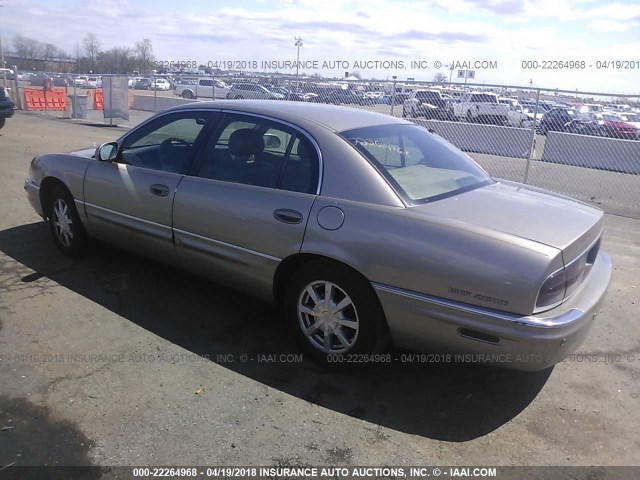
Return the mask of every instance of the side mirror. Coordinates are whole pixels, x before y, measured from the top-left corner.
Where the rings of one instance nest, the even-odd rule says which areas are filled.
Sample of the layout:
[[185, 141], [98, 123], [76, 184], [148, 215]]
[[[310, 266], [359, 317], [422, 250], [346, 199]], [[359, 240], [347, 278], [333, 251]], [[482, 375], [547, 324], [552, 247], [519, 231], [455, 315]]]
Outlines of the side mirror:
[[266, 134], [262, 137], [264, 138], [264, 142], [265, 148], [270, 149], [275, 149], [280, 148], [281, 144], [281, 140], [280, 139], [277, 135], [270, 134]]
[[96, 149], [95, 158], [100, 161], [108, 162], [112, 162], [117, 157], [118, 151], [118, 146], [117, 142], [109, 142], [101, 145]]

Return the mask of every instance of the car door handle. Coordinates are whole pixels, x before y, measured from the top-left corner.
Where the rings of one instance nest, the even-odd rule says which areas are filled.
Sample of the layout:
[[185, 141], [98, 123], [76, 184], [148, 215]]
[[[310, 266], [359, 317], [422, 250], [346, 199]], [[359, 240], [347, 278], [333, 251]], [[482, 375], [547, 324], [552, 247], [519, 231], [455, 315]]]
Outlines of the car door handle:
[[169, 195], [169, 187], [165, 185], [159, 184], [152, 184], [150, 188], [150, 192], [155, 195], [163, 197], [165, 197]]
[[273, 214], [275, 219], [284, 223], [291, 224], [298, 224], [302, 222], [303, 216], [300, 212], [294, 210], [286, 209], [276, 209]]

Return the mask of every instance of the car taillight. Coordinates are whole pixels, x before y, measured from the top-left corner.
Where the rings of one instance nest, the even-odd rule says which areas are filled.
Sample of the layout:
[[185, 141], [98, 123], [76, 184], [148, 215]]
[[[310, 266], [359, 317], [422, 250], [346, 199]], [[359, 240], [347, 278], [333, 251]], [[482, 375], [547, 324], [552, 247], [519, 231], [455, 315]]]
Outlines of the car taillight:
[[573, 294], [579, 287], [593, 265], [598, 255], [600, 244], [600, 239], [589, 248], [590, 249], [561, 269], [550, 275], [545, 281], [540, 289], [536, 303], [536, 309], [553, 306], [561, 302]]
[[550, 275], [545, 281], [541, 287], [537, 297], [536, 308], [540, 308], [550, 306], [558, 303], [562, 301], [564, 297], [566, 288], [566, 272], [564, 268]]
[[580, 285], [584, 277], [586, 270], [586, 254], [585, 254], [573, 262], [565, 268], [566, 274], [566, 284], [565, 297], [570, 296]]

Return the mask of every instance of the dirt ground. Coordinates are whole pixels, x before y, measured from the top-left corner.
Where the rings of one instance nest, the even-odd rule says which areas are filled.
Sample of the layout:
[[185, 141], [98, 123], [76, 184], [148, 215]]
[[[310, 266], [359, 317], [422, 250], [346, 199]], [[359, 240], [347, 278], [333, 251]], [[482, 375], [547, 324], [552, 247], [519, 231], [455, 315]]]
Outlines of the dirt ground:
[[614, 465], [638, 465], [640, 448], [640, 220], [608, 215], [602, 249], [611, 255], [615, 268], [611, 287], [590, 336], [574, 356], [547, 371], [527, 373], [468, 365], [378, 365], [345, 374], [324, 370], [303, 359], [277, 321], [278, 313], [263, 303], [169, 267], [101, 245], [79, 262], [62, 257], [54, 247], [46, 226], [28, 205], [23, 188], [30, 160], [38, 153], [65, 151], [116, 138], [125, 130], [90, 126], [18, 112], [0, 132], [0, 399], [0, 427], [14, 427], [0, 431], [0, 464], [35, 465]]

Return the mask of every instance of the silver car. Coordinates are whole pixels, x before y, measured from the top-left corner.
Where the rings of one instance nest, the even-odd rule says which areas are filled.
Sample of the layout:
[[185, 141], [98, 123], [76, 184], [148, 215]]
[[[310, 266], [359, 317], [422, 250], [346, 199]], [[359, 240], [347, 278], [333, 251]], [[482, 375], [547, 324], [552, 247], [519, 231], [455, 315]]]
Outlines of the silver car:
[[307, 353], [322, 363], [392, 358], [382, 353], [389, 344], [420, 351], [441, 352], [443, 361], [477, 361], [518, 369], [543, 369], [560, 361], [582, 345], [611, 279], [611, 261], [600, 249], [604, 212], [583, 203], [525, 185], [493, 179], [466, 155], [436, 135], [408, 121], [360, 109], [310, 103], [242, 100], [188, 104], [160, 113], [113, 142], [75, 153], [41, 155], [33, 159], [25, 186], [30, 204], [49, 224], [56, 245], [65, 255], [79, 255], [92, 236], [199, 273], [279, 305], [290, 328]]
[[264, 86], [252, 83], [238, 83], [233, 85], [232, 85], [226, 96], [227, 99], [260, 99], [281, 100], [286, 98], [283, 94], [271, 91]]

